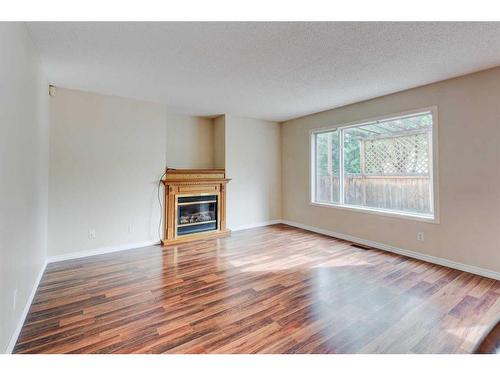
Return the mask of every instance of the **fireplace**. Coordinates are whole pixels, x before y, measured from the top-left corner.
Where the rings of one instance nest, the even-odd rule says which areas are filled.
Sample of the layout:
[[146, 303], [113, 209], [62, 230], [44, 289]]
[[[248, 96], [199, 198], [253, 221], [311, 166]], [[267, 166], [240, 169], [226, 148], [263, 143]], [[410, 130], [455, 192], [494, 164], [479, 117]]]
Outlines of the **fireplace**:
[[208, 231], [212, 231], [217, 229], [217, 203], [218, 195], [191, 195], [189, 196], [179, 196], [177, 199], [177, 235], [179, 236]]
[[163, 244], [166, 246], [196, 239], [213, 238], [228, 235], [230, 231], [226, 229], [225, 208], [226, 185], [229, 181], [225, 176], [225, 171], [221, 169], [202, 170], [174, 169], [168, 169], [164, 180], [165, 190], [165, 206], [164, 235]]

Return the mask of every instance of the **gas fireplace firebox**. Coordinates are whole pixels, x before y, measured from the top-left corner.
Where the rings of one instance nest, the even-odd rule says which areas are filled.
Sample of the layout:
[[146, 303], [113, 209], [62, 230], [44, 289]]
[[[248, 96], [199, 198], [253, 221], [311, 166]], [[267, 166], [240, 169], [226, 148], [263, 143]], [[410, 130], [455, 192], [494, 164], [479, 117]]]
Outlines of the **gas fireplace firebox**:
[[222, 237], [227, 235], [231, 232], [226, 228], [226, 184], [231, 180], [225, 177], [225, 169], [167, 169], [163, 183], [165, 187], [164, 237], [162, 245], [166, 246], [198, 239]]

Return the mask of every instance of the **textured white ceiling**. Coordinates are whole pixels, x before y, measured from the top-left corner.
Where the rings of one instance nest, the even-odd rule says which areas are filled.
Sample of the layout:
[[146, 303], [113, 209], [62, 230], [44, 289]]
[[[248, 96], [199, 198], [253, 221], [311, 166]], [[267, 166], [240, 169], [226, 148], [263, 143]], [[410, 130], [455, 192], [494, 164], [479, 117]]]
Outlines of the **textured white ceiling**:
[[262, 119], [281, 121], [500, 65], [500, 23], [367, 23], [357, 22], [299, 23], [173, 22], [151, 23], [71, 23], [50, 22], [46, 23], [28, 23], [28, 29], [40, 52], [50, 83], [63, 87], [161, 102], [184, 113], [207, 116], [224, 113]]

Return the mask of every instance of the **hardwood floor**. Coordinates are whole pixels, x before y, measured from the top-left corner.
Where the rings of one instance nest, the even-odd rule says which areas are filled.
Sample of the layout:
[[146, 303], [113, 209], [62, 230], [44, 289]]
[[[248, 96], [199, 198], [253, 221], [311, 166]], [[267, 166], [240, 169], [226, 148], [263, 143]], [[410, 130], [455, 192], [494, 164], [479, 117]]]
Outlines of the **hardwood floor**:
[[234, 232], [230, 238], [192, 242], [163, 250], [160, 246], [49, 264], [40, 285], [15, 349], [16, 353], [453, 353], [470, 352], [487, 329], [500, 315], [500, 282], [378, 250], [365, 250], [353, 247], [347, 242], [283, 225]]

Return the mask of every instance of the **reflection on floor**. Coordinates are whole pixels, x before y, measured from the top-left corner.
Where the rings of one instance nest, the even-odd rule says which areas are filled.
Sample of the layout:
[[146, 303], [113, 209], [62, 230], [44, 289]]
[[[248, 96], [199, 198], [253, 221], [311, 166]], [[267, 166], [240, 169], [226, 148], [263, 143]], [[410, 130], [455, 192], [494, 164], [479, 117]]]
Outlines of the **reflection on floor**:
[[470, 352], [486, 329], [500, 314], [500, 282], [378, 250], [365, 250], [353, 247], [347, 242], [283, 225], [234, 232], [230, 238], [193, 242], [165, 249], [158, 246], [50, 264], [45, 273], [15, 349], [19, 353], [412, 353], [451, 353]]

